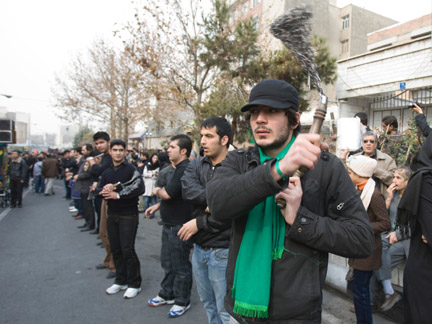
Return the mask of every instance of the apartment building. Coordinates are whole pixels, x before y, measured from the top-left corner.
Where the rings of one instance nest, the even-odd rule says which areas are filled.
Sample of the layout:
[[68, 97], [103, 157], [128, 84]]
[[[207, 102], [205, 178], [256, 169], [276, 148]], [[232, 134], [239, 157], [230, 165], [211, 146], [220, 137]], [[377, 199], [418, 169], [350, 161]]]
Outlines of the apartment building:
[[380, 128], [382, 116], [393, 115], [398, 117], [401, 130], [405, 129], [413, 115], [408, 106], [412, 100], [416, 100], [425, 108], [425, 112], [430, 123], [432, 119], [432, 74], [431, 49], [432, 15], [430, 14], [413, 20], [376, 31], [368, 35], [368, 51], [362, 54], [338, 61], [337, 96], [341, 103], [341, 117], [350, 117], [358, 111], [365, 111], [369, 116], [371, 128]]

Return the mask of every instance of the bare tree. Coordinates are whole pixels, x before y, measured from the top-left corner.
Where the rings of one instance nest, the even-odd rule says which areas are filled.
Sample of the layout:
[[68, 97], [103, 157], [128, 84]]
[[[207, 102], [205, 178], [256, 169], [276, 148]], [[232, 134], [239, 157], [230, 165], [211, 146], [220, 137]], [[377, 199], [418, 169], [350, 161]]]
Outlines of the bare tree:
[[140, 67], [131, 58], [127, 51], [120, 51], [98, 39], [88, 51], [88, 56], [84, 58], [79, 55], [74, 59], [65, 75], [56, 77], [56, 85], [52, 90], [56, 101], [55, 105], [62, 110], [64, 119], [77, 120], [93, 119], [107, 126], [113, 138], [121, 138], [127, 141], [129, 135], [138, 121], [149, 115], [150, 106], [149, 101], [149, 90], [146, 86], [145, 75]]

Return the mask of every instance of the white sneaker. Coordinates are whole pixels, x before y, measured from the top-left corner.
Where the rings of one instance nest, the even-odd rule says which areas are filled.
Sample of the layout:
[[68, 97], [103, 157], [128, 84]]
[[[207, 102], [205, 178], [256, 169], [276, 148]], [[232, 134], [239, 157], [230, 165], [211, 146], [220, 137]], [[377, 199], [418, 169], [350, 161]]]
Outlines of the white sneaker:
[[124, 298], [128, 299], [136, 297], [141, 290], [141, 288], [127, 288], [127, 289], [123, 296]]
[[175, 301], [173, 300], [166, 300], [158, 295], [157, 296], [149, 300], [148, 301], [148, 305], [154, 307], [158, 307], [158, 306], [174, 304]]
[[128, 287], [127, 285], [123, 285], [113, 284], [113, 285], [106, 289], [106, 293], [110, 295], [112, 295], [118, 293], [119, 291], [127, 289]]
[[73, 213], [78, 212], [78, 208], [77, 210], [74, 206], [73, 208], [69, 208], [69, 212]]
[[186, 311], [190, 309], [190, 304], [189, 304], [185, 306], [173, 305], [168, 314], [168, 315], [170, 318], [174, 318], [182, 316]]

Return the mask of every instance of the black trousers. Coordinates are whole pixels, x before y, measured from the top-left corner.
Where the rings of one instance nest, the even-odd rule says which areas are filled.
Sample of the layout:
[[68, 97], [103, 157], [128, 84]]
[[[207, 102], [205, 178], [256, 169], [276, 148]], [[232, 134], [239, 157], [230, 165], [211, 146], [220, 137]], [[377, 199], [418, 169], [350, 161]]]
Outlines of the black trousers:
[[95, 213], [93, 204], [93, 200], [88, 200], [88, 193], [82, 193], [80, 194], [81, 198], [81, 203], [83, 211], [83, 216], [85, 220], [88, 227], [92, 229], [95, 229]]
[[97, 218], [96, 223], [96, 228], [98, 231], [100, 226], [101, 212], [101, 207], [103, 199], [98, 194], [93, 201], [94, 203], [94, 207], [96, 214]]
[[135, 215], [119, 216], [108, 215], [107, 220], [107, 228], [111, 251], [116, 269], [116, 277], [115, 284], [122, 285], [128, 285], [129, 288], [138, 288], [141, 286], [140, 263], [135, 250], [135, 241], [138, 225], [138, 214]]
[[22, 197], [23, 187], [23, 183], [21, 183], [21, 180], [14, 180], [10, 179], [11, 202], [11, 205], [14, 206], [18, 203], [18, 205], [21, 205], [22, 203]]

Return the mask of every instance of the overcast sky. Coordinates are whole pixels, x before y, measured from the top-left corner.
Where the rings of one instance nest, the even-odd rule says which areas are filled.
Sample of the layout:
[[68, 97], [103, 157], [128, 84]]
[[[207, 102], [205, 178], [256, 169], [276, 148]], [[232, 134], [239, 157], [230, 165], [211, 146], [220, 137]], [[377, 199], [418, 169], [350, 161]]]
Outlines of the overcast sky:
[[[112, 32], [115, 28], [116, 23], [120, 25], [133, 18], [133, 4], [128, 0], [0, 0], [0, 94], [12, 95], [13, 99], [7, 99], [0, 95], [0, 106], [5, 106], [12, 111], [24, 111], [32, 114], [32, 133], [51, 132], [57, 132], [55, 125], [61, 123], [54, 117], [54, 110], [50, 107], [52, 102], [50, 89], [54, 81], [54, 74], [66, 68], [71, 59], [80, 52], [85, 52], [96, 37], [112, 38]], [[338, 6], [342, 7], [350, 3], [386, 16], [402, 22], [431, 13], [432, 0], [338, 0]]]

